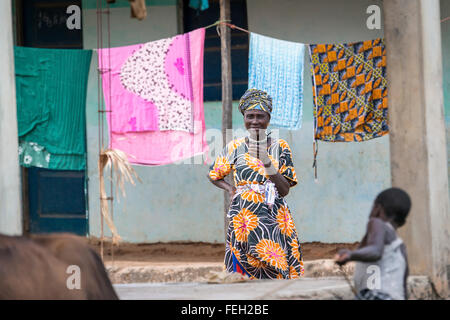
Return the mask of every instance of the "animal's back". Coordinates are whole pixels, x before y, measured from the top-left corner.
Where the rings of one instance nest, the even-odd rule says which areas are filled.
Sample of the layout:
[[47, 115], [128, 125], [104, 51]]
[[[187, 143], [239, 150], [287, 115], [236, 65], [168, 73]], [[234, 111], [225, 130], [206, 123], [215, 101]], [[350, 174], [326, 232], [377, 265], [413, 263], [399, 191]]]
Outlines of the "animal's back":
[[87, 299], [119, 299], [109, 278], [104, 265], [98, 254], [90, 247], [85, 238], [80, 237], [69, 233], [54, 233], [56, 234], [38, 235], [31, 236], [34, 241], [47, 249], [61, 261], [68, 265], [75, 265], [80, 268], [81, 278], [81, 289], [86, 292]]
[[67, 279], [65, 264], [55, 257], [44, 248], [36, 244], [29, 239], [22, 237], [11, 237], [0, 235], [0, 299], [17, 299], [21, 300], [32, 299], [86, 299], [84, 292], [77, 290], [69, 290], [66, 283]]
[[[0, 299], [118, 299], [104, 266], [99, 256], [87, 243], [85, 239], [71, 234], [50, 234], [48, 235], [34, 235], [30, 238], [24, 237], [15, 237], [0, 235]], [[72, 265], [79, 266], [81, 288], [68, 289], [67, 281], [71, 275], [67, 273], [68, 267]]]

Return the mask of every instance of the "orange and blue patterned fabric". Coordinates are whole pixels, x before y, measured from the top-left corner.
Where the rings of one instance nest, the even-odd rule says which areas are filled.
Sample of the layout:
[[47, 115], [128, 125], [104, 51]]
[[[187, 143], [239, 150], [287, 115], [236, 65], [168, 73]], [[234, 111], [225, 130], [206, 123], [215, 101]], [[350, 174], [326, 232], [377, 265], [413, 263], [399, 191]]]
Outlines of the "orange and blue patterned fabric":
[[315, 132], [313, 137], [317, 140], [335, 142], [364, 141], [379, 137], [388, 133], [388, 120], [387, 109], [388, 105], [386, 71], [386, 50], [383, 38], [347, 44], [313, 44], [309, 45], [311, 64], [311, 70], [313, 86]]
[[[267, 182], [269, 177], [265, 174], [264, 165], [260, 160], [249, 155], [246, 138], [239, 138], [228, 143], [210, 167], [209, 176], [211, 180], [221, 180], [233, 171], [234, 181], [237, 191], [231, 202], [227, 216], [229, 220], [226, 240], [225, 261], [225, 267], [228, 272], [238, 272], [249, 276], [254, 279], [293, 279], [302, 276], [304, 272], [301, 247], [293, 219], [285, 199], [277, 194], [273, 206], [266, 204], [264, 193], [255, 191], [255, 184], [260, 186]], [[298, 182], [293, 164], [291, 149], [285, 140], [278, 139], [270, 142], [268, 149], [268, 154], [275, 168], [290, 182], [291, 186], [295, 186]], [[241, 188], [245, 186], [253, 186], [248, 188]]]

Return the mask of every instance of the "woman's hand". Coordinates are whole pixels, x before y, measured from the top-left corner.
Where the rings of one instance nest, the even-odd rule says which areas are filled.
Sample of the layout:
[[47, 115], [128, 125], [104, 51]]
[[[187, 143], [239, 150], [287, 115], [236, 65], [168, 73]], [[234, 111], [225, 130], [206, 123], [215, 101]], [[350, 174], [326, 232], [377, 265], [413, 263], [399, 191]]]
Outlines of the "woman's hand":
[[229, 184], [229, 187], [227, 189], [229, 197], [229, 206], [230, 206], [236, 193], [236, 187], [233, 186]]
[[268, 155], [267, 148], [267, 139], [263, 142], [258, 143], [258, 144], [249, 139], [248, 151], [249, 155], [260, 160], [264, 165], [268, 165], [272, 162], [271, 161]]
[[236, 191], [236, 187], [230, 184], [223, 179], [217, 180], [213, 180], [209, 177], [209, 173], [207, 176], [210, 182], [214, 184], [216, 186], [228, 192], [228, 193], [232, 200]]
[[263, 163], [265, 172], [268, 176], [272, 176], [277, 174], [278, 172], [276, 168], [274, 167], [272, 162], [268, 155], [267, 148], [267, 139], [265, 142], [259, 143], [259, 146], [255, 143], [250, 140], [249, 143], [248, 150], [249, 148], [249, 155], [258, 159]]
[[337, 264], [340, 266], [344, 265], [351, 260], [351, 250], [347, 249], [340, 249], [334, 258], [336, 264]]
[[229, 190], [227, 190], [230, 197], [231, 200], [234, 196], [236, 192], [236, 187], [235, 187], [231, 185], [230, 184], [228, 189]]

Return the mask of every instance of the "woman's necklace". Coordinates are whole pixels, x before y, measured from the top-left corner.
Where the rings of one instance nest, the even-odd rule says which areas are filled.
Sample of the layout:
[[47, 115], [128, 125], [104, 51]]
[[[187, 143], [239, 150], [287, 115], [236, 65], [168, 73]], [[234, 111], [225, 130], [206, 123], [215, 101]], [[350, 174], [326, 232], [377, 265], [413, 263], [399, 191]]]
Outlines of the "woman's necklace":
[[249, 141], [256, 143], [259, 143], [267, 141], [267, 136], [263, 139], [262, 140], [258, 140], [254, 139], [249, 136], [248, 137]]
[[[267, 149], [268, 149], [272, 146], [273, 142], [271, 138], [270, 138], [268, 134], [266, 137], [268, 139], [260, 140], [256, 140], [249, 137], [251, 136], [247, 136], [244, 142], [247, 147], [247, 149], [249, 148], [249, 144], [250, 140], [252, 143], [256, 143], [267, 142]], [[248, 139], [249, 143], [248, 141], [247, 143], [247, 139]]]

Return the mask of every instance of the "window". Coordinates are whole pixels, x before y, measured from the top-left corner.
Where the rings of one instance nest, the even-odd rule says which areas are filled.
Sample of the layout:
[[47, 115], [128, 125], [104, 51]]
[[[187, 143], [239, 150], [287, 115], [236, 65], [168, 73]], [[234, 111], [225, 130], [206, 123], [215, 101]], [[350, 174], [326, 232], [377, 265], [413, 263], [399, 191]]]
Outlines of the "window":
[[76, 5], [81, 9], [81, 0], [24, 0], [16, 2], [18, 3], [22, 14], [21, 18], [22, 24], [22, 41], [25, 46], [45, 48], [77, 48], [81, 49], [83, 47], [82, 42], [82, 29], [77, 29], [69, 30], [66, 25], [67, 18], [70, 16], [66, 11], [69, 6]]
[[[205, 39], [204, 64], [204, 101], [221, 101], [221, 49], [220, 38], [217, 33], [215, 26], [206, 30]], [[248, 62], [249, 38], [247, 33], [237, 30], [231, 30], [231, 55], [232, 71], [233, 93], [233, 100], [238, 100], [248, 87]], [[209, 0], [209, 8], [203, 11], [193, 9], [189, 7], [189, 0], [183, 0], [183, 20], [184, 32], [189, 32], [195, 29], [210, 25], [220, 19], [220, 9], [219, 0]], [[242, 28], [247, 29], [247, 8], [245, 0], [230, 0], [231, 23]]]

